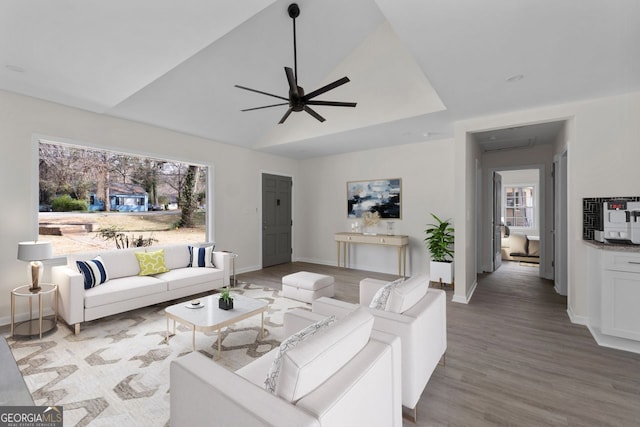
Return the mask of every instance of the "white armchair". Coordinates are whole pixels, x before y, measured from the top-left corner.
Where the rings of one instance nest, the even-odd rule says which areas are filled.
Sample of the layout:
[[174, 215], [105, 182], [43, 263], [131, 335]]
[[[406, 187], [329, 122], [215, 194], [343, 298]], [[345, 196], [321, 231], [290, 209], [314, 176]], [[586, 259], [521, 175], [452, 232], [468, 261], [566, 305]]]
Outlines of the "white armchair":
[[[265, 390], [264, 381], [278, 349], [272, 351], [233, 373], [196, 351], [171, 362], [170, 383], [171, 426], [286, 426], [389, 426], [398, 427], [402, 426], [401, 403], [400, 340], [395, 336], [372, 330], [373, 318], [364, 309], [343, 321], [337, 321], [289, 350], [284, 357], [275, 395]], [[292, 332], [325, 317], [304, 310], [296, 309], [284, 314], [285, 330]], [[289, 391], [294, 395], [287, 399]], [[347, 359], [345, 363], [336, 361]], [[344, 355], [354, 353], [353, 357]], [[288, 389], [281, 393], [283, 387]]]
[[[415, 408], [434, 370], [445, 354], [447, 346], [446, 323], [446, 304], [445, 291], [438, 289], [429, 288], [429, 276], [423, 275], [407, 279], [425, 282], [419, 285], [427, 287], [426, 293], [412, 307], [401, 313], [368, 308], [373, 297], [379, 289], [389, 282], [373, 279], [365, 279], [360, 282], [360, 305], [365, 306], [374, 316], [374, 330], [390, 333], [400, 337], [402, 350], [402, 405], [413, 411], [414, 421], [416, 416]], [[339, 319], [359, 306], [324, 297], [313, 301], [313, 312], [326, 316], [334, 315]]]

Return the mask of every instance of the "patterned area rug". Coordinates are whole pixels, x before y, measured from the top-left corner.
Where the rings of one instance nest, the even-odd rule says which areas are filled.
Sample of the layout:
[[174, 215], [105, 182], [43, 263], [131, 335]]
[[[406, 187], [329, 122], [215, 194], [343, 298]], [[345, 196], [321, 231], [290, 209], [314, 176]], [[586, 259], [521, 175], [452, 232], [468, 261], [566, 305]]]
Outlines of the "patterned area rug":
[[[7, 339], [36, 405], [64, 405], [64, 426], [168, 426], [170, 413], [169, 396], [169, 362], [192, 351], [192, 335], [190, 329], [178, 324], [175, 335], [166, 344], [165, 339], [167, 324], [163, 309], [176, 301], [136, 310], [83, 324], [79, 335], [75, 336], [67, 326], [61, 323], [55, 332], [40, 339]], [[267, 334], [260, 339], [260, 315], [241, 321], [222, 331], [222, 358], [214, 361], [234, 371], [278, 346], [284, 337], [282, 321], [284, 312], [297, 307], [310, 308], [307, 304], [280, 296], [280, 291], [249, 285], [233, 288], [232, 292], [267, 301], [270, 306], [264, 317]], [[196, 333], [196, 350], [210, 357], [217, 353], [217, 333]]]

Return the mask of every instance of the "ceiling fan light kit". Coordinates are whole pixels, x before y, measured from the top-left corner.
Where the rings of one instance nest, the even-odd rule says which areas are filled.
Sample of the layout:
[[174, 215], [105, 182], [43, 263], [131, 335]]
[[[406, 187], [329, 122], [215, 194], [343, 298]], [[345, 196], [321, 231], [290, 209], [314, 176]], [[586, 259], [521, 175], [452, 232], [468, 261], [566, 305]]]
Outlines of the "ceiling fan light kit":
[[294, 68], [284, 67], [285, 73], [289, 87], [288, 97], [285, 97], [262, 91], [239, 85], [235, 85], [235, 87], [245, 90], [269, 96], [286, 101], [280, 103], [244, 109], [243, 112], [286, 105], [290, 106], [278, 123], [282, 125], [292, 112], [298, 112], [305, 111], [320, 122], [325, 122], [324, 118], [309, 106], [318, 106], [356, 107], [356, 102], [327, 101], [317, 100], [313, 98], [347, 83], [351, 80], [346, 76], [326, 85], [305, 95], [304, 89], [298, 85], [296, 25], [295, 20], [300, 14], [299, 6], [295, 3], [288, 5], [288, 15], [292, 18], [293, 28]]

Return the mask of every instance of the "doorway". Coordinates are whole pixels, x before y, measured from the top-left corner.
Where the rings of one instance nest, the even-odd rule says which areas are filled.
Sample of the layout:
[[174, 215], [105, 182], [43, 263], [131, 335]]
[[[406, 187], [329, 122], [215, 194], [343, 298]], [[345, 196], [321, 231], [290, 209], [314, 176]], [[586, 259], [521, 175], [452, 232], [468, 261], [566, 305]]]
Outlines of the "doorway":
[[[497, 250], [501, 251], [501, 260], [514, 261], [529, 268], [536, 267], [539, 277], [545, 277], [546, 261], [543, 252], [546, 241], [544, 229], [546, 230], [544, 215], [546, 211], [545, 201], [546, 197], [544, 181], [545, 165], [530, 165], [521, 168], [515, 167], [494, 171], [494, 181], [492, 197], [495, 206], [492, 219], [493, 223], [494, 272], [497, 267], [495, 261]], [[500, 182], [496, 185], [495, 176], [500, 176]]]
[[292, 177], [263, 173], [262, 178], [262, 267], [266, 267], [291, 262], [292, 250]]
[[[482, 227], [476, 248], [482, 260], [482, 270], [488, 272], [494, 271], [501, 262], [496, 258], [498, 237], [495, 225], [498, 221], [495, 215], [493, 172], [514, 171], [518, 169], [538, 169], [539, 178], [535, 179], [536, 187], [535, 191], [539, 197], [535, 202], [539, 212], [535, 217], [535, 225], [533, 229], [526, 223], [520, 232], [537, 239], [533, 246], [539, 249], [539, 263], [523, 261], [523, 265], [537, 267], [539, 277], [554, 280], [554, 266], [558, 261], [554, 259], [554, 247], [556, 243], [554, 213], [554, 188], [551, 176], [555, 156], [566, 143], [567, 135], [567, 120], [533, 124], [519, 125], [491, 130], [471, 132], [472, 140], [475, 145], [476, 155], [484, 172], [482, 178], [482, 208], [479, 212], [482, 218]], [[524, 190], [528, 190], [516, 185], [519, 195]], [[503, 199], [503, 213], [507, 202]], [[504, 212], [505, 224], [508, 215]], [[506, 181], [503, 174], [503, 186]], [[512, 217], [511, 222], [517, 219]]]

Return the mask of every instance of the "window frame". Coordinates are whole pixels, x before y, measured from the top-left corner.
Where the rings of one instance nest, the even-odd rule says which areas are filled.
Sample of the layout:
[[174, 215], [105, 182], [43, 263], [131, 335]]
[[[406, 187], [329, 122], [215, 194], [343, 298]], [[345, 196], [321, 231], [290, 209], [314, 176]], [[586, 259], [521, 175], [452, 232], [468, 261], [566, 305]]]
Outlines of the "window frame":
[[[538, 216], [540, 215], [539, 202], [539, 197], [538, 184], [529, 182], [527, 183], [517, 183], [503, 184], [502, 189], [502, 211], [501, 215], [504, 223], [506, 225], [511, 229], [527, 231], [538, 230], [540, 222]], [[508, 218], [526, 218], [521, 216], [507, 216], [507, 208], [510, 208], [507, 204], [508, 197], [507, 196], [507, 188], [515, 188], [519, 189], [532, 188], [532, 206], [511, 206], [515, 209], [519, 207], [522, 209], [530, 209], [532, 213], [533, 218], [529, 226], [517, 225], [508, 225]]]
[[[33, 179], [31, 185], [31, 208], [29, 212], [33, 229], [34, 240], [38, 240], [39, 232], [39, 146], [41, 142], [46, 143], [57, 144], [93, 150], [101, 150], [123, 155], [128, 155], [158, 159], [165, 159], [169, 161], [180, 162], [207, 168], [206, 185], [206, 195], [205, 242], [215, 242], [215, 166], [211, 163], [202, 161], [202, 159], [196, 160], [185, 157], [175, 156], [167, 154], [144, 152], [138, 150], [115, 147], [47, 135], [34, 133], [31, 138], [32, 158], [32, 175]], [[55, 255], [49, 263], [54, 264], [60, 264], [68, 255]]]

